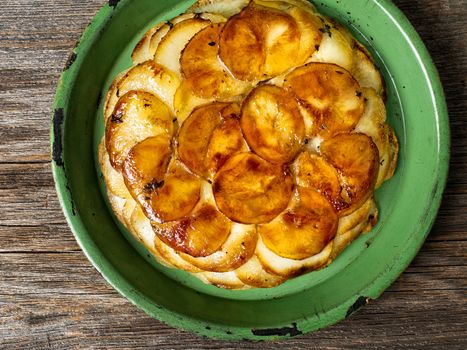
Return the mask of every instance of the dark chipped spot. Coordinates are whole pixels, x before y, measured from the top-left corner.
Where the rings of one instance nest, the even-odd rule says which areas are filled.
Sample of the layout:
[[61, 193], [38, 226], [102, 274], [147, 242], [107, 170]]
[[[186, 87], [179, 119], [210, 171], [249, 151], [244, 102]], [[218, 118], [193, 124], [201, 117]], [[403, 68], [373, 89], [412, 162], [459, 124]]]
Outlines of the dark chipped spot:
[[228, 330], [227, 329], [226, 334], [231, 335], [232, 335], [232, 332]]
[[211, 327], [210, 326], [206, 326], [205, 329], [207, 330], [211, 330]]
[[217, 44], [213, 41], [211, 42], [209, 42], [208, 45], [210, 46], [214, 46]]
[[121, 1], [119, 0], [109, 0], [108, 2], [110, 7], [111, 7], [115, 8], [118, 4]]
[[77, 54], [74, 52], [72, 52], [69, 56], [65, 65], [64, 71], [68, 70], [73, 64], [76, 60], [77, 58]]
[[290, 335], [291, 337], [303, 334], [297, 327], [297, 326], [296, 322], [292, 323], [292, 327], [273, 328], [259, 329], [252, 329], [252, 333], [257, 336], [283, 336]]
[[62, 155], [63, 151], [62, 134], [62, 126], [64, 119], [64, 112], [63, 108], [58, 108], [54, 110], [53, 125], [53, 160], [57, 166], [62, 167], [64, 166]]
[[360, 296], [349, 308], [347, 311], [346, 315], [346, 319], [347, 318], [357, 311], [360, 308], [368, 303], [370, 299], [366, 297], [362, 296]]

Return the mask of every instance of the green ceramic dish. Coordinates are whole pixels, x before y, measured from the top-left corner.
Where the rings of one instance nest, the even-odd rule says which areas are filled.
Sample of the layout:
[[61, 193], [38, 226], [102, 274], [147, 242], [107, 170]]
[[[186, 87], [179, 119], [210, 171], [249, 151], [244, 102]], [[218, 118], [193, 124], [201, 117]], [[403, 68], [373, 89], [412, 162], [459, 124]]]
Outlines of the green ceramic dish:
[[314, 3], [321, 12], [335, 18], [348, 27], [360, 41], [371, 50], [387, 82], [389, 122], [395, 129], [401, 144], [400, 159], [396, 176], [376, 192], [381, 214], [379, 223], [370, 234], [361, 236], [328, 268], [293, 279], [278, 287], [266, 290], [228, 291], [205, 285], [184, 272], [162, 267], [117, 223], [108, 207], [99, 170], [95, 163], [97, 143], [102, 134], [102, 99], [114, 75], [130, 65], [130, 52], [142, 34], [159, 20], [171, 18], [185, 10], [194, 1], [160, 0], [120, 0], [106, 3], [85, 31], [70, 57], [59, 83], [55, 103], [52, 131], [53, 171], [60, 200], [70, 226], [87, 257], [114, 288], [148, 314], [168, 324], [214, 338], [262, 340], [291, 337], [322, 328], [346, 318], [371, 299], [377, 298], [409, 264], [423, 243], [435, 219], [445, 184], [449, 160], [449, 124], [443, 92], [436, 70], [421, 40], [404, 15], [389, 0], [355, 0], [351, 1], [323, 0]]

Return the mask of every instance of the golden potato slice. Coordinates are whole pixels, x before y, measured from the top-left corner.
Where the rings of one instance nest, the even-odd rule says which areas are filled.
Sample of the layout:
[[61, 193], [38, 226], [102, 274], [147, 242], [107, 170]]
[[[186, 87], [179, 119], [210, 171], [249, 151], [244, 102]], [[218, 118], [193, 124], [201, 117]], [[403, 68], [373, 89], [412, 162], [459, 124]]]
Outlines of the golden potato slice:
[[330, 203], [334, 206], [341, 201], [340, 197], [341, 193], [341, 187], [337, 170], [327, 161], [321, 155], [307, 151], [305, 151], [299, 155], [292, 166], [292, 170], [297, 185], [304, 188], [313, 189], [317, 191], [326, 197]]
[[235, 271], [238, 278], [244, 283], [250, 286], [258, 288], [269, 288], [274, 287], [284, 282], [285, 280], [284, 278], [270, 273], [264, 270], [259, 260], [256, 256], [252, 256], [245, 264], [240, 267]]
[[178, 23], [171, 28], [169, 32], [161, 39], [154, 56], [154, 60], [158, 63], [166, 67], [178, 75], [181, 75], [180, 64], [180, 60], [181, 54], [187, 44], [195, 34], [210, 24], [209, 21], [198, 18], [191, 18]]
[[319, 269], [323, 267], [328, 263], [332, 249], [332, 241], [319, 253], [308, 258], [300, 260], [290, 259], [279, 256], [267, 248], [260, 235], [257, 247], [256, 254], [264, 269], [270, 273], [281, 276], [287, 279], [303, 274], [307, 272]]
[[258, 230], [265, 245], [272, 251], [279, 256], [291, 259], [300, 260], [310, 257], [321, 252], [334, 236], [337, 230], [338, 218], [333, 208], [327, 199], [317, 191], [298, 187], [296, 193], [295, 203], [288, 209], [268, 224], [259, 225]]
[[157, 97], [151, 93], [140, 91], [130, 91], [122, 96], [116, 106], [111, 117], [107, 120], [105, 133], [106, 141], [106, 148], [109, 154], [111, 164], [115, 169], [120, 170], [131, 148], [136, 144], [149, 137], [160, 135], [171, 137], [173, 130], [173, 119], [172, 114], [168, 107]]
[[367, 88], [373, 88], [379, 96], [384, 96], [384, 82], [382, 76], [380, 72], [377, 68], [372, 57], [365, 47], [355, 40], [354, 43], [354, 48], [353, 52], [354, 56], [353, 60], [353, 64], [351, 72], [355, 79], [359, 82], [360, 86]]
[[251, 3], [241, 13], [230, 18], [226, 24], [221, 34], [219, 55], [222, 60], [237, 79], [253, 82], [266, 79], [284, 72], [297, 64], [300, 50], [300, 39], [301, 35], [297, 24], [291, 16], [281, 11], [268, 7], [264, 7]]
[[323, 20], [320, 30], [323, 34], [322, 40], [317, 49], [309, 60], [309, 62], [322, 62], [335, 64], [351, 72], [353, 66], [354, 58], [353, 46], [354, 40], [348, 31], [341, 25], [332, 21]]
[[286, 208], [290, 200], [293, 186], [293, 182], [290, 175], [287, 170], [272, 164], [251, 153], [240, 153], [230, 158], [218, 172], [214, 180], [213, 191], [218, 207], [227, 217], [236, 222], [248, 224], [252, 224], [265, 223], [270, 221]]
[[339, 216], [344, 216], [351, 213], [362, 205], [369, 197], [373, 192], [378, 174], [379, 166], [379, 157], [377, 147], [370, 137], [364, 134], [357, 133], [351, 134], [340, 134], [331, 139], [324, 141], [320, 147], [322, 155], [340, 172], [341, 184], [343, 188], [341, 195], [342, 200], [339, 204]]
[[160, 222], [165, 222], [178, 220], [189, 214], [195, 207], [199, 200], [202, 181], [196, 176], [187, 171], [179, 161], [173, 161], [170, 165], [163, 182], [158, 183], [152, 194], [150, 199], [152, 211], [154, 216], [153, 220]]
[[224, 243], [229, 235], [231, 228], [231, 222], [223, 215], [211, 204], [205, 204], [197, 209], [193, 214], [178, 221], [160, 224], [156, 223], [153, 224], [154, 231], [159, 238], [175, 250], [185, 253], [194, 257], [205, 257], [210, 255], [217, 251]]
[[242, 265], [251, 258], [255, 251], [257, 240], [257, 231], [255, 225], [243, 225], [234, 223], [231, 228], [231, 233], [220, 249], [211, 255], [204, 257], [193, 257], [187, 254], [181, 253], [180, 256], [191, 264], [205, 271], [220, 272], [225, 272], [234, 270]]
[[179, 137], [178, 153], [180, 158], [189, 169], [201, 176], [208, 178], [212, 178], [214, 173], [221, 167], [230, 156], [241, 151], [246, 151], [247, 147], [242, 135], [237, 118], [239, 111], [238, 105], [225, 103], [214, 103], [197, 108], [180, 128]]
[[151, 42], [152, 38], [155, 34], [157, 32], [166, 24], [162, 22], [149, 29], [144, 35], [138, 43], [134, 49], [131, 56], [132, 58], [133, 64], [138, 64], [144, 62], [148, 60], [153, 59], [154, 55], [151, 51]]
[[242, 107], [241, 120], [241, 126], [245, 137], [252, 150], [263, 158], [273, 163], [278, 164], [286, 163], [292, 161], [302, 146], [305, 134], [305, 125], [296, 100], [293, 96], [283, 89], [272, 85], [263, 85], [252, 91], [245, 100]]
[[105, 122], [109, 119], [120, 97], [131, 91], [143, 91], [151, 93], [157, 96], [173, 110], [174, 100], [174, 96], [180, 84], [180, 79], [173, 73], [167, 69], [151, 60], [137, 65], [132, 68], [121, 77], [117, 77], [108, 93], [105, 110]]
[[361, 89], [357, 81], [352, 77], [348, 71], [334, 64], [318, 63], [311, 63], [297, 69], [287, 75], [284, 85], [285, 88], [297, 96], [305, 105], [313, 119], [313, 134], [327, 138], [339, 133], [352, 131], [358, 122], [364, 111], [365, 104]]
[[199, 278], [206, 283], [215, 286], [219, 288], [235, 290], [244, 290], [250, 288], [244, 284], [236, 275], [235, 271], [230, 271], [228, 272], [203, 272], [195, 275]]
[[123, 175], [126, 185], [133, 197], [144, 209], [146, 213], [151, 213], [150, 199], [153, 192], [162, 185], [172, 152], [170, 138], [166, 135], [160, 135], [155, 137], [150, 137], [135, 145], [130, 151], [123, 164]]
[[224, 24], [212, 24], [196, 34], [190, 41], [183, 51], [181, 58], [181, 69], [184, 76], [193, 93], [202, 98], [215, 98], [216, 100], [223, 99], [242, 94], [251, 88], [251, 85], [234, 78], [221, 62], [218, 57], [219, 45], [219, 37]]

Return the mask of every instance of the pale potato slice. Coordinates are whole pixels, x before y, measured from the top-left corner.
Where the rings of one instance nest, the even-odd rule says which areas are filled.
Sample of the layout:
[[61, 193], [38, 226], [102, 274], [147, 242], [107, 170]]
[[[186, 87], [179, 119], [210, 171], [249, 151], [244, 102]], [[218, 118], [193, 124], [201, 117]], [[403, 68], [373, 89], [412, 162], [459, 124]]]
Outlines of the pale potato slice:
[[122, 96], [116, 106], [112, 115], [107, 121], [106, 125], [105, 138], [106, 148], [109, 154], [111, 164], [116, 170], [120, 170], [131, 148], [136, 144], [147, 138], [159, 135], [163, 135], [170, 138], [173, 132], [173, 117], [169, 108], [157, 97], [151, 93], [140, 91], [130, 91]]
[[279, 87], [271, 85], [262, 85], [251, 92], [245, 100], [242, 107], [241, 120], [241, 126], [245, 137], [249, 145], [256, 154], [269, 161], [276, 164], [282, 164], [292, 161], [300, 150], [304, 142], [305, 130], [305, 126], [303, 118], [298, 107], [297, 101], [293, 96], [283, 89]]
[[202, 180], [188, 171], [178, 160], [174, 160], [170, 165], [167, 173], [163, 181], [155, 184], [150, 200], [151, 210], [153, 214], [152, 221], [163, 222], [167, 222], [181, 219], [192, 212], [200, 198], [200, 193], [202, 184]]
[[[152, 36], [150, 40], [149, 46], [149, 50], [150, 58], [153, 59], [160, 43], [162, 40], [167, 34], [173, 26], [172, 22], [167, 22], [169, 23], [164, 23]], [[194, 17], [193, 15], [191, 18]]]
[[257, 231], [255, 225], [243, 225], [234, 223], [232, 225], [230, 235], [220, 249], [207, 257], [194, 257], [190, 255], [182, 253], [181, 257], [193, 265], [205, 271], [222, 272], [232, 271], [242, 265], [251, 258], [255, 251], [257, 240]]
[[164, 242], [176, 250], [185, 253], [194, 257], [205, 257], [210, 255], [220, 249], [229, 236], [231, 229], [231, 222], [211, 204], [205, 204], [201, 206], [190, 215], [178, 221], [161, 224], [153, 223], [153, 229], [157, 236]]
[[227, 217], [236, 222], [247, 224], [253, 224], [269, 222], [273, 219], [286, 208], [290, 200], [292, 192], [293, 182], [287, 169], [274, 165], [251, 153], [239, 153], [230, 158], [218, 172], [214, 180], [213, 187], [213, 191], [218, 207]]
[[333, 206], [340, 202], [341, 190], [342, 190], [338, 172], [328, 161], [318, 154], [310, 151], [304, 151], [295, 160], [291, 167], [296, 184], [301, 187], [315, 190], [324, 195]]
[[154, 237], [154, 246], [157, 252], [162, 259], [174, 267], [193, 273], [198, 273], [203, 271], [188, 262], [181, 257], [179, 252], [175, 250], [168, 245], [160, 239], [155, 234], [151, 226], [151, 231]]
[[272, 274], [264, 270], [258, 258], [254, 255], [243, 265], [235, 271], [237, 276], [244, 284], [257, 288], [269, 288], [274, 287], [284, 282], [285, 280], [284, 278], [277, 275]]
[[214, 174], [225, 162], [230, 156], [241, 151], [246, 151], [247, 148], [241, 132], [237, 118], [239, 111], [238, 105], [227, 103], [216, 103], [203, 106], [195, 110], [191, 115], [182, 125], [179, 132], [178, 153], [180, 158], [189, 169], [197, 174], [206, 178], [212, 178]]
[[121, 77], [116, 79], [112, 85], [107, 97], [105, 117], [106, 122], [110, 117], [120, 97], [131, 91], [144, 91], [155, 95], [158, 97], [173, 110], [174, 100], [174, 96], [180, 84], [180, 79], [173, 73], [167, 69], [151, 60], [149, 60], [137, 65], [132, 68]]
[[209, 21], [199, 18], [193, 18], [182, 21], [172, 27], [167, 34], [163, 37], [158, 46], [153, 59], [158, 63], [166, 67], [179, 76], [181, 76], [180, 61], [181, 54], [187, 44], [195, 34], [210, 24]]
[[239, 279], [234, 271], [227, 272], [220, 272], [222, 273], [214, 272], [205, 272], [195, 275], [202, 280], [204, 280], [209, 284], [211, 284], [219, 288], [239, 290], [244, 289], [249, 289], [249, 287], [247, 286]]
[[331, 21], [327, 21], [323, 20], [322, 26], [320, 30], [324, 34], [321, 43], [309, 60], [309, 62], [318, 62], [333, 63], [349, 71], [352, 70], [354, 62], [354, 55], [353, 46], [354, 40], [347, 30], [341, 25]]
[[210, 13], [219, 14], [227, 18], [228, 18], [238, 13], [246, 6], [247, 6], [250, 0], [199, 0], [188, 10], [195, 13]]
[[297, 64], [300, 50], [300, 39], [301, 35], [297, 23], [290, 15], [275, 9], [250, 3], [241, 13], [230, 18], [226, 24], [221, 34], [219, 55], [236, 79], [254, 82], [267, 79], [286, 71]]
[[[374, 201], [371, 197], [358, 211], [350, 215], [348, 220], [352, 221], [352, 225], [340, 224], [339, 230], [334, 239], [330, 258], [333, 260], [354, 240], [362, 234], [362, 232], [368, 232], [376, 225], [378, 216], [378, 210]], [[344, 230], [344, 226], [348, 226], [348, 230]], [[354, 226], [350, 228], [354, 224]]]
[[123, 177], [119, 171], [115, 170], [112, 166], [110, 162], [109, 155], [105, 147], [105, 142], [103, 138], [99, 145], [98, 153], [100, 168], [102, 172], [106, 186], [107, 190], [112, 194], [118, 197], [128, 199], [132, 197], [125, 184]]
[[257, 246], [256, 255], [260, 261], [264, 269], [269, 272], [283, 277], [287, 279], [303, 274], [307, 272], [319, 269], [325, 266], [330, 257], [333, 243], [331, 242], [319, 253], [308, 258], [301, 260], [290, 259], [279, 256], [267, 248], [260, 236]]
[[287, 210], [274, 219], [270, 223], [258, 226], [258, 230], [262, 240], [269, 250], [282, 257], [297, 260], [302, 260], [310, 257], [322, 251], [335, 235], [337, 230], [338, 219], [334, 209], [326, 198], [317, 191], [298, 187], [294, 196], [294, 200]]
[[296, 69], [287, 75], [283, 86], [297, 96], [305, 105], [313, 120], [313, 134], [327, 138], [339, 133], [352, 131], [358, 122], [364, 111], [365, 104], [362, 92], [358, 83], [351, 75], [348, 71], [334, 64], [320, 63], [311, 63]]
[[362, 206], [352, 213], [346, 216], [340, 218], [338, 227], [336, 237], [345, 233], [350, 230], [354, 228], [361, 223], [368, 220], [369, 215], [373, 213], [377, 213], [376, 204], [373, 197], [370, 197]]
[[157, 24], [146, 32], [134, 49], [131, 56], [132, 58], [133, 64], [137, 64], [142, 63], [148, 60], [153, 59], [154, 55], [151, 51], [151, 42], [152, 38], [156, 32], [160, 30], [166, 24], [163, 22]]
[[376, 93], [380, 96], [384, 96], [385, 92], [384, 86], [384, 82], [382, 76], [380, 72], [376, 66], [370, 54], [365, 47], [358, 42], [359, 41], [354, 40], [354, 48], [353, 52], [354, 56], [353, 61], [353, 65], [351, 71], [352, 74], [362, 87], [366, 88], [370, 88], [374, 89]]
[[150, 218], [152, 213], [150, 200], [153, 192], [163, 185], [166, 172], [172, 152], [171, 143], [171, 139], [165, 134], [154, 137], [150, 137], [135, 145], [130, 151], [123, 164], [123, 175], [126, 185], [133, 197], [143, 208]]
[[331, 139], [324, 141], [321, 145], [320, 149], [322, 154], [340, 173], [341, 184], [343, 188], [341, 194], [342, 201], [339, 203], [340, 207], [338, 208], [340, 217], [348, 215], [358, 208], [370, 197], [373, 192], [378, 174], [379, 166], [379, 157], [377, 147], [369, 136], [359, 133], [351, 134], [340, 134]]
[[242, 94], [252, 88], [251, 84], [243, 82], [234, 78], [221, 62], [218, 56], [219, 46], [219, 37], [224, 25], [225, 24], [212, 24], [196, 34], [190, 41], [183, 51], [181, 58], [181, 68], [183, 75], [191, 89], [192, 93], [202, 98], [214, 98], [217, 100], [221, 100]]

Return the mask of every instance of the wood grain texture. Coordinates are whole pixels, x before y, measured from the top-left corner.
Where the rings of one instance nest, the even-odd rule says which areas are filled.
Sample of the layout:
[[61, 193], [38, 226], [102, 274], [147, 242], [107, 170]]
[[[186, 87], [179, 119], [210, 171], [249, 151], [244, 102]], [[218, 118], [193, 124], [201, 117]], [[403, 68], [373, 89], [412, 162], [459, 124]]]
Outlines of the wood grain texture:
[[452, 131], [452, 159], [448, 185], [437, 221], [426, 243], [407, 271], [379, 298], [347, 320], [325, 330], [299, 337], [285, 343], [222, 342], [205, 339], [167, 326], [145, 315], [111, 288], [85, 258], [67, 226], [56, 197], [50, 168], [49, 143], [49, 123], [55, 87], [60, 73], [75, 42], [98, 8], [103, 4], [103, 0], [7, 0], [2, 3], [0, 18], [0, 349], [81, 349], [85, 348], [140, 349], [150, 348], [173, 349], [243, 349], [266, 348], [276, 349], [329, 348], [378, 349], [382, 348], [467, 349], [467, 157], [467, 4], [465, 0], [399, 0], [395, 2], [409, 18], [423, 38], [439, 69], [448, 101]]

